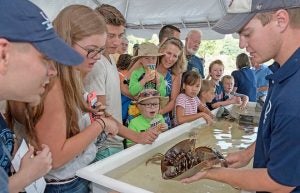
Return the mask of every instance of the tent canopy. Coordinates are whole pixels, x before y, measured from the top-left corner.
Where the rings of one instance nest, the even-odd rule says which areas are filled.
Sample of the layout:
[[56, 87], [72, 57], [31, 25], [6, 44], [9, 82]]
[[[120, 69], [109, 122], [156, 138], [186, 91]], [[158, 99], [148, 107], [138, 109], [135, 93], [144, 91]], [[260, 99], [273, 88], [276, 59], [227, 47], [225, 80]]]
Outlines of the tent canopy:
[[82, 4], [94, 8], [103, 3], [113, 5], [121, 11], [125, 17], [127, 22], [126, 31], [127, 35], [133, 35], [144, 38], [151, 38], [152, 34], [158, 33], [162, 26], [169, 24], [177, 26], [181, 31], [181, 38], [184, 39], [188, 31], [192, 29], [200, 29], [203, 33], [203, 39], [219, 39], [224, 37], [224, 35], [219, 34], [211, 30], [211, 27], [226, 13], [226, 0], [63, 0], [65, 1], [57, 0], [46, 1], [44, 0], [31, 0], [36, 4], [43, 9], [50, 18], [53, 20], [60, 10], [65, 7], [72, 4]]

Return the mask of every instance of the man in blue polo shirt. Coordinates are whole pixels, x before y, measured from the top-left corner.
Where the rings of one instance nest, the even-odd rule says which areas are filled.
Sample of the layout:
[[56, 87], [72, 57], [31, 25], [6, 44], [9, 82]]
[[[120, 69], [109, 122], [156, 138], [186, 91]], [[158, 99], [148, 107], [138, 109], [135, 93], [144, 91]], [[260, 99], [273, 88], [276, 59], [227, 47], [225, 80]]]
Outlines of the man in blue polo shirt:
[[200, 31], [196, 30], [192, 30], [190, 31], [189, 31], [185, 40], [185, 49], [187, 61], [188, 63], [187, 67], [187, 71], [193, 70], [199, 73], [203, 79], [205, 78], [204, 75], [204, 60], [195, 55], [197, 52], [200, 46], [201, 42], [202, 34]]
[[[267, 76], [269, 83], [269, 91], [261, 115], [256, 142], [244, 150], [228, 155], [227, 160], [230, 168], [221, 168], [213, 169], [198, 173], [192, 177], [181, 181], [187, 183], [204, 178], [220, 181], [242, 189], [260, 192], [271, 192], [282, 193], [287, 192], [300, 193], [300, 140], [300, 93], [300, 4], [300, 0], [231, 0], [229, 4], [228, 13], [212, 28], [216, 31], [222, 33], [229, 33], [238, 32], [240, 36], [239, 46], [247, 50], [255, 62], [263, 63], [271, 59], [275, 61], [271, 68], [273, 74]], [[248, 164], [254, 155], [253, 169], [235, 169], [244, 166]]]

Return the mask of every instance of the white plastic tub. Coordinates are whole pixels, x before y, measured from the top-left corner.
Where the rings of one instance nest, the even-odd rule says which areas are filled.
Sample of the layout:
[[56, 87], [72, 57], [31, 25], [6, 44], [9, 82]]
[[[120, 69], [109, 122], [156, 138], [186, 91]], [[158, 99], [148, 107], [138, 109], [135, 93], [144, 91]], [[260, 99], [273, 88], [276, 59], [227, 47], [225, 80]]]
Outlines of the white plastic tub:
[[[141, 145], [139, 144], [131, 147], [121, 152], [111, 156], [103, 160], [97, 162], [89, 166], [77, 171], [77, 175], [92, 182], [92, 191], [95, 193], [104, 193], [114, 191], [122, 192], [127, 193], [143, 193], [158, 192], [156, 191], [151, 191], [149, 187], [149, 189], [142, 188], [127, 182], [123, 180], [121, 181], [119, 177], [113, 177], [115, 176], [124, 174], [129, 170], [135, 166], [130, 164], [135, 162], [139, 164], [144, 162], [154, 154], [161, 150], [160, 147], [172, 144], [173, 139], [174, 141], [182, 136], [188, 136], [188, 134], [193, 128], [202, 126], [206, 124], [203, 119], [199, 119], [192, 122], [183, 124], [164, 133], [162, 133], [152, 145]], [[167, 181], [162, 179], [160, 174], [154, 175], [156, 183], [153, 183], [153, 186], [158, 186], [163, 183], [170, 183], [170, 187], [181, 183], [179, 182], [168, 180]], [[142, 182], [148, 178], [142, 172], [134, 177]], [[211, 181], [209, 187], [213, 188], [214, 184], [212, 183], [216, 183], [218, 187], [227, 186], [227, 185], [216, 182]], [[255, 103], [249, 103], [249, 109], [255, 107]], [[185, 188], [191, 185], [185, 185], [181, 184]], [[205, 143], [205, 136], [203, 136], [203, 143]], [[244, 191], [238, 191], [236, 190], [232, 192], [246, 192]], [[230, 141], [229, 144], [234, 144], [233, 138], [231, 143]], [[161, 192], [173, 192], [171, 191], [158, 191]], [[208, 145], [215, 146], [215, 144], [206, 144]], [[198, 184], [194, 184], [193, 186], [197, 186]], [[202, 184], [199, 181], [199, 186]], [[233, 109], [230, 106], [229, 109]], [[250, 139], [253, 141], [256, 139]], [[249, 146], [249, 143], [245, 144]], [[210, 192], [208, 189], [206, 192]], [[154, 167], [159, 167], [157, 166], [151, 166]]]

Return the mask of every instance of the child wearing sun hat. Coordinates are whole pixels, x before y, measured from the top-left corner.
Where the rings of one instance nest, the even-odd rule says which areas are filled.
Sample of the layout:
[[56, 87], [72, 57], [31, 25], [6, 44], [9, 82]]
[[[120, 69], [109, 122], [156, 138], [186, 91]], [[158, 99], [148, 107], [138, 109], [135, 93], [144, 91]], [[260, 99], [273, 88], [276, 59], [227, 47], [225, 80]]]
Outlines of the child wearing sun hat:
[[157, 60], [158, 56], [161, 56], [162, 54], [158, 52], [158, 48], [155, 44], [147, 42], [139, 45], [137, 56], [133, 57], [132, 60], [136, 62], [140, 63], [140, 67], [134, 70], [131, 75], [130, 77], [129, 88], [129, 92], [130, 92], [132, 96], [136, 96], [144, 89], [155, 89], [159, 91], [160, 96], [166, 96], [166, 84], [162, 75], [157, 72], [156, 67]]
[[[128, 127], [129, 128], [135, 131], [139, 132], [143, 132], [149, 129], [156, 129], [160, 132], [161, 132], [167, 129], [168, 127], [165, 123], [164, 119], [162, 115], [158, 113], [160, 107], [161, 99], [160, 95], [158, 91], [154, 89], [145, 89], [141, 92], [140, 92], [137, 98], [136, 104], [138, 109], [140, 113], [140, 115], [131, 120]], [[131, 145], [134, 143], [128, 140], [127, 141], [127, 145]]]

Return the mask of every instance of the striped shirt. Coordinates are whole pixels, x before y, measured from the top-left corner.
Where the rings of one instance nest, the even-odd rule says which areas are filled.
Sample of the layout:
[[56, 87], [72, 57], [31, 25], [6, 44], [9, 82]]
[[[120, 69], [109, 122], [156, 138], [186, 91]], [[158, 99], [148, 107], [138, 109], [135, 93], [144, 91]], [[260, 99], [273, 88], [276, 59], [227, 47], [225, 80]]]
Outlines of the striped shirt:
[[[180, 107], [184, 108], [184, 115], [191, 115], [196, 114], [199, 106], [201, 102], [200, 101], [198, 97], [190, 97], [183, 93], [180, 93], [176, 99], [175, 111], [177, 106], [182, 106]], [[176, 119], [177, 121], [176, 112], [175, 113], [175, 125], [177, 125]]]

